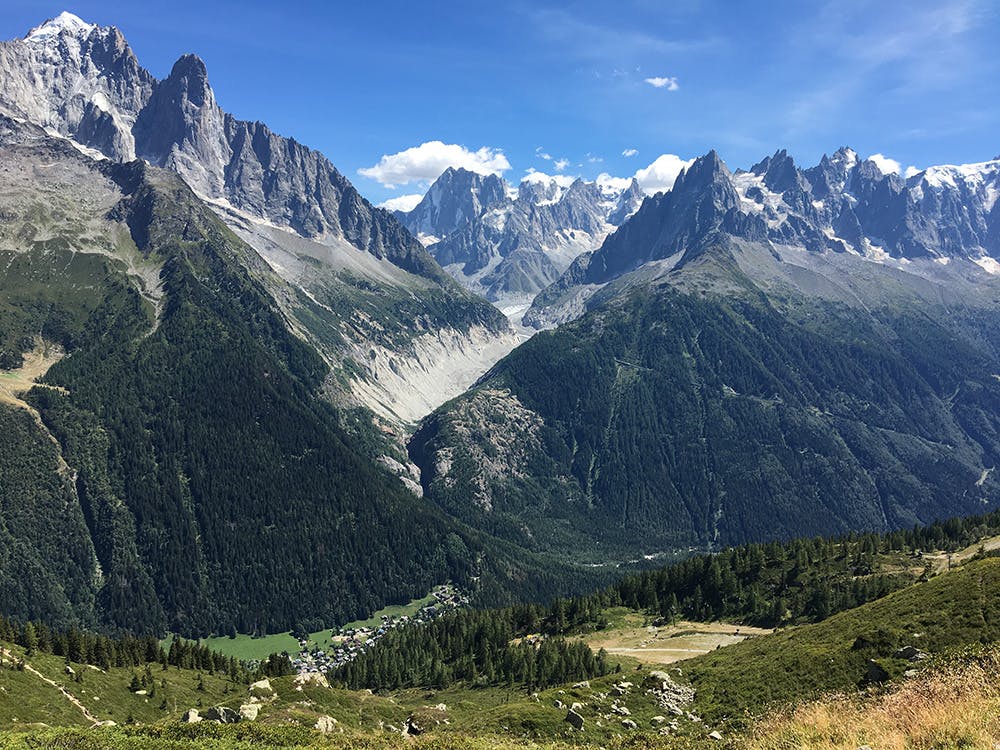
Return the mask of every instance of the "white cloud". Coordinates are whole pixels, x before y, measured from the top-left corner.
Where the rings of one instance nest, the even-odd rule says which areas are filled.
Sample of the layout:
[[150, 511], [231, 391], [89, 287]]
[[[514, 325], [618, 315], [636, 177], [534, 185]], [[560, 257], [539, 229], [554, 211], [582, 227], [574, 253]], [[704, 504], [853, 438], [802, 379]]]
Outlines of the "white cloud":
[[587, 155], [587, 161], [590, 163], [600, 163], [604, 161], [602, 157], [594, 155], [588, 152]]
[[902, 170], [901, 164], [897, 161], [887, 157], [880, 153], [875, 153], [867, 158], [874, 163], [884, 175], [893, 174], [900, 174]]
[[647, 167], [637, 170], [635, 176], [644, 192], [649, 195], [659, 192], [670, 190], [680, 172], [692, 164], [694, 160], [684, 160], [673, 154], [662, 154]]
[[632, 157], [638, 154], [638, 150], [634, 148], [627, 148], [622, 151], [622, 156], [628, 158]]
[[887, 157], [880, 153], [875, 153], [867, 158], [874, 163], [884, 175], [893, 174], [901, 175], [908, 178], [922, 171], [911, 165], [903, 169], [901, 164], [896, 160]]
[[555, 160], [554, 165], [554, 169], [558, 172], [563, 172], [570, 164], [570, 160], [563, 158]]
[[595, 180], [596, 184], [605, 192], [618, 192], [626, 190], [630, 186], [632, 181], [632, 177], [615, 177], [605, 173], [600, 173]]
[[550, 161], [554, 158], [550, 154], [544, 151], [542, 147], [537, 147], [535, 151], [536, 155], [540, 158], [549, 161]]
[[448, 144], [435, 140], [389, 155], [383, 155], [377, 165], [357, 170], [360, 175], [376, 180], [385, 187], [391, 188], [416, 182], [431, 182], [436, 179], [449, 167], [462, 168], [482, 174], [501, 173], [512, 168], [502, 150], [484, 146], [474, 152], [458, 144]]
[[389, 211], [399, 211], [408, 212], [414, 209], [424, 196], [421, 194], [407, 194], [388, 199], [378, 206]]
[[530, 168], [522, 179], [522, 182], [535, 183], [549, 183], [553, 182], [560, 187], [567, 188], [575, 181], [575, 177], [568, 175], [550, 175]]
[[656, 88], [665, 88], [669, 91], [677, 91], [679, 88], [679, 84], [676, 77], [651, 77], [644, 79], [644, 82]]

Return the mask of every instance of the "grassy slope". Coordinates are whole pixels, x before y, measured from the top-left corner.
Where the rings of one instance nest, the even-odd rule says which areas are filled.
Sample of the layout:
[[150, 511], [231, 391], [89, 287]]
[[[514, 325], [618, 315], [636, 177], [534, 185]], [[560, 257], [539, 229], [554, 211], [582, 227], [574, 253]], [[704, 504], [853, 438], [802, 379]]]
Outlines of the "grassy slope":
[[[710, 719], [739, 716], [745, 711], [757, 714], [769, 705], [807, 699], [823, 693], [853, 688], [861, 682], [869, 659], [875, 659], [891, 674], [898, 677], [911, 663], [891, 657], [898, 647], [908, 644], [932, 653], [971, 643], [988, 642], [1000, 638], [1000, 560], [986, 558], [858, 608], [834, 616], [818, 624], [789, 629], [773, 635], [749, 640], [690, 661], [684, 669], [698, 690], [697, 705], [700, 713]], [[861, 649], [851, 648], [860, 635], [879, 645]]]
[[995, 677], [1000, 667], [1000, 653], [994, 645], [983, 653], [963, 658], [928, 671], [888, 692], [874, 696], [836, 695], [764, 719], [737, 746], [748, 750], [761, 750], [778, 747], [805, 750], [852, 750], [865, 745], [889, 750], [930, 750], [934, 748], [993, 748], [1000, 742], [1000, 690]]
[[[37, 653], [25, 660], [44, 676], [60, 685], [83, 705], [98, 720], [110, 720], [122, 725], [131, 718], [139, 723], [150, 723], [180, 716], [184, 711], [201, 703], [205, 706], [226, 705], [238, 707], [247, 687], [232, 683], [223, 676], [170, 667], [165, 671], [157, 664], [149, 665], [156, 685], [154, 694], [145, 696], [135, 695], [128, 689], [133, 675], [142, 675], [143, 669], [112, 668], [106, 672], [89, 667], [74, 664], [73, 668], [83, 677], [80, 683], [64, 672], [65, 660], [61, 657]], [[0, 729], [8, 729], [36, 722], [64, 726], [88, 726], [92, 723], [59, 691], [30, 672], [11, 669], [9, 656], [0, 672]], [[1, 644], [17, 658], [24, 658], [24, 650], [17, 646]], [[197, 689], [199, 674], [203, 680], [204, 692]], [[167, 708], [159, 708], [165, 698]]]

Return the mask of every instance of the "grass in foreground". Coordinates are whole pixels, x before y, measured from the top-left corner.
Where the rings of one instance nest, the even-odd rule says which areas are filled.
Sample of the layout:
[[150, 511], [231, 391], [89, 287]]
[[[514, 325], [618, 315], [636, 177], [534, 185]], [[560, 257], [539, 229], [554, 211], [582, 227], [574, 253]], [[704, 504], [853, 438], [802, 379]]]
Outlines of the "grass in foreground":
[[1000, 683], [995, 679], [1000, 667], [1000, 652], [995, 647], [972, 661], [957, 660], [904, 682], [896, 689], [878, 696], [839, 695], [808, 704], [763, 720], [740, 746], [746, 750], [854, 750], [865, 745], [882, 750], [943, 750], [947, 748], [995, 748], [1000, 742]]

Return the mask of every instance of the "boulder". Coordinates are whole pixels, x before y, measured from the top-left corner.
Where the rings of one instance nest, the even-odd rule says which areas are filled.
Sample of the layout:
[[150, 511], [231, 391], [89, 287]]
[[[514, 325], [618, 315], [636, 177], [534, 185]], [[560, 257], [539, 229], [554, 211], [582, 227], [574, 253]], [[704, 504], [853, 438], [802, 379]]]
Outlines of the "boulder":
[[229, 724], [238, 723], [242, 718], [239, 712], [231, 708], [222, 706], [214, 706], [206, 710], [204, 718], [210, 721], [217, 721], [223, 724]]
[[664, 690], [668, 688], [672, 682], [668, 674], [662, 671], [651, 671], [645, 678], [643, 682], [643, 686], [649, 689]]
[[570, 709], [567, 714], [565, 720], [566, 722], [570, 723], [573, 728], [582, 731], [584, 728], [584, 717], [574, 709]]
[[335, 732], [337, 729], [337, 720], [327, 715], [319, 717], [316, 721], [314, 728], [324, 734], [329, 734]]
[[560, 709], [564, 708], [564, 705], [562, 701], [558, 699], [557, 698], [554, 702], [554, 706], [556, 709]]
[[905, 659], [911, 662], [919, 661], [928, 658], [926, 654], [910, 644], [897, 650], [893, 655], [894, 658], [901, 659]]
[[717, 731], [713, 731], [708, 735], [710, 739], [712, 739], [718, 741], [722, 741], [723, 739], [722, 735]]
[[261, 705], [254, 703], [240, 705], [239, 714], [243, 720], [251, 721], [255, 721], [258, 717]]
[[570, 706], [570, 710], [578, 711], [584, 708], [584, 704], [580, 702], [575, 702]]
[[64, 668], [64, 673], [69, 676], [75, 676], [75, 671], [70, 665], [66, 665]]
[[621, 724], [624, 729], [631, 730], [635, 730], [639, 728], [636, 722], [631, 719], [626, 718], [621, 721]]
[[301, 673], [295, 676], [293, 683], [297, 690], [307, 686], [328, 688], [329, 684], [326, 678], [323, 674], [316, 672], [311, 672], [307, 673]]
[[252, 694], [254, 693], [259, 695], [270, 694], [274, 692], [269, 680], [266, 678], [250, 684], [249, 689]]
[[660, 725], [664, 724], [667, 720], [665, 716], [660, 715], [652, 717], [651, 722], [654, 725]]
[[590, 682], [585, 680], [577, 683], [573, 684], [573, 689], [590, 689]]
[[867, 662], [866, 671], [863, 679], [863, 683], [868, 684], [880, 684], [890, 679], [890, 675], [879, 663], [872, 659]]
[[181, 721], [187, 723], [199, 723], [204, 719], [200, 715], [198, 710], [194, 708], [191, 708], [183, 715]]

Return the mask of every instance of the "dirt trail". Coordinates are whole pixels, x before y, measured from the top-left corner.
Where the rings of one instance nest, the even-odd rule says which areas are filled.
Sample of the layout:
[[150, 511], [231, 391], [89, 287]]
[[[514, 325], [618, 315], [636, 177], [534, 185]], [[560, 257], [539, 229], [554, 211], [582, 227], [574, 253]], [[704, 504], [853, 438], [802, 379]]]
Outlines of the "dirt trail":
[[[74, 696], [68, 692], [65, 688], [53, 680], [47, 677], [33, 667], [26, 660], [24, 665], [25, 671], [34, 675], [44, 682], [55, 688], [71, 703], [77, 708], [88, 721], [95, 725], [100, 723], [100, 719], [91, 714], [87, 708]], [[0, 654], [7, 658], [14, 659], [14, 655], [6, 649], [0, 648]]]
[[952, 553], [941, 552], [935, 553], [925, 553], [921, 558], [932, 563], [936, 573], [946, 572], [952, 566], [957, 565], [971, 558], [978, 553], [981, 548], [988, 552], [1000, 549], [1000, 536], [993, 536], [977, 542], [962, 550]]

